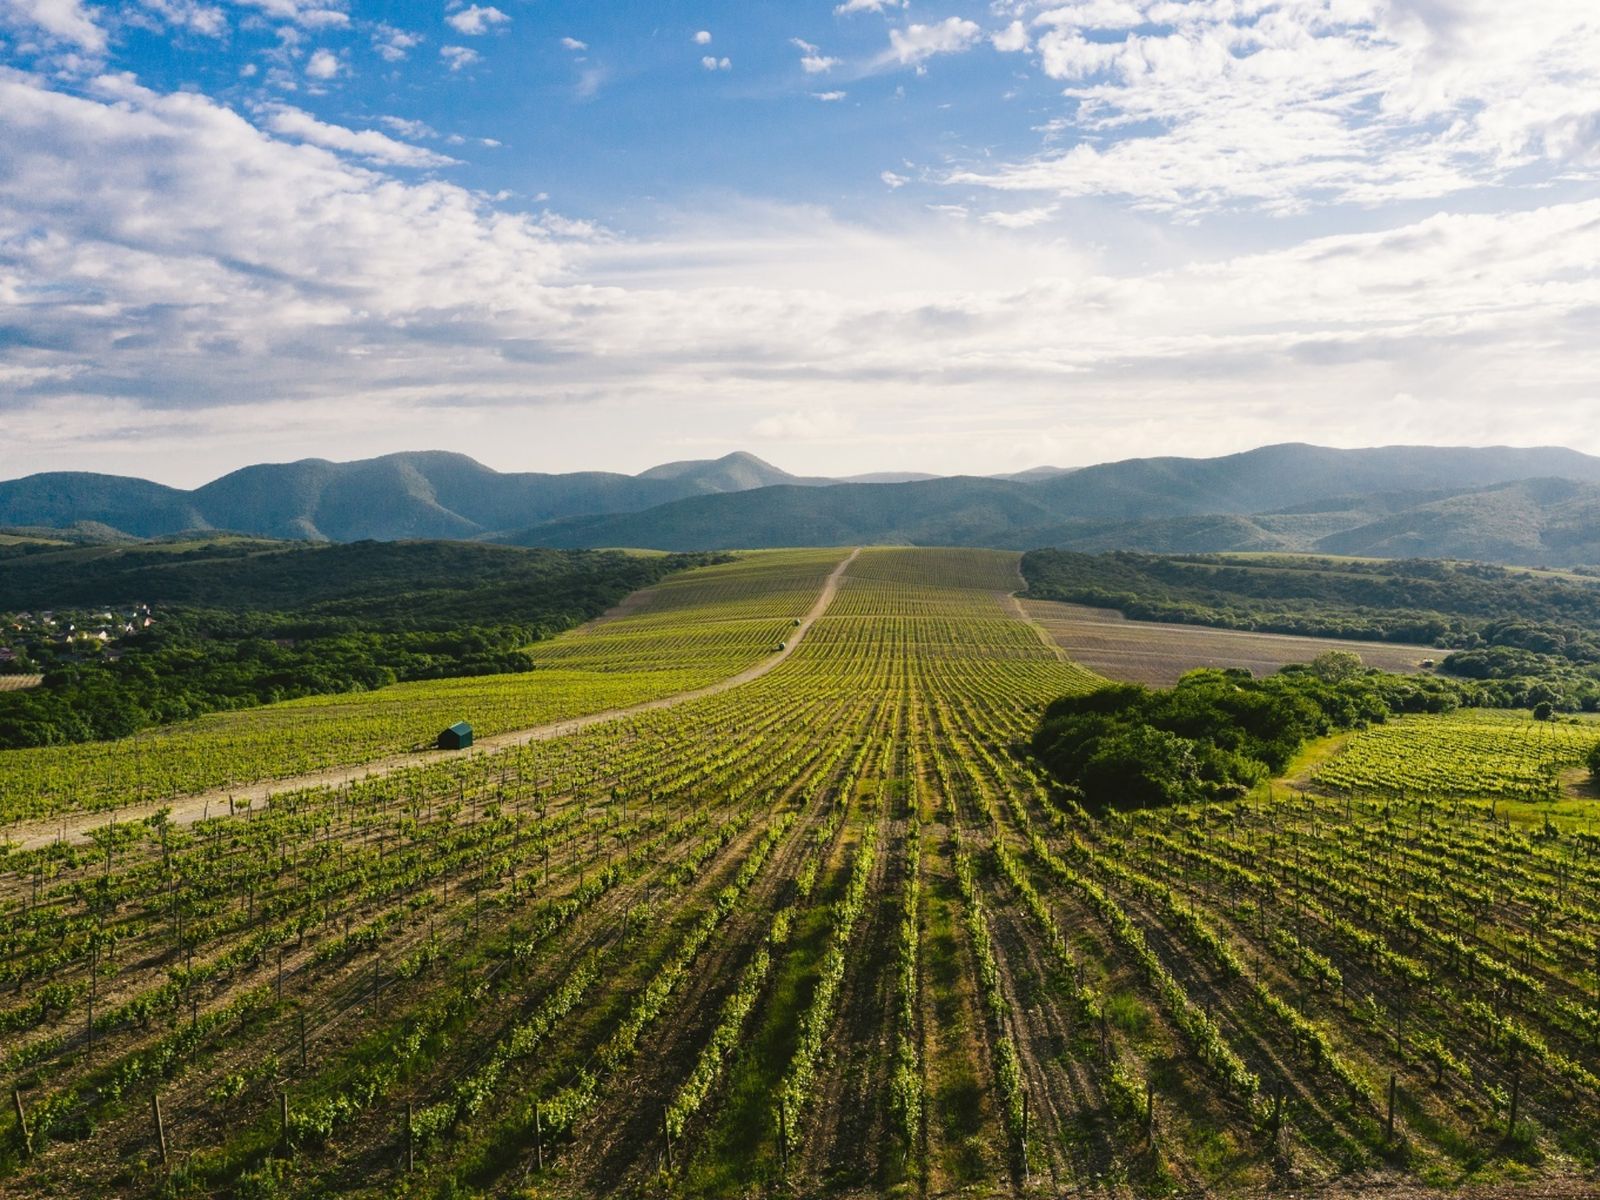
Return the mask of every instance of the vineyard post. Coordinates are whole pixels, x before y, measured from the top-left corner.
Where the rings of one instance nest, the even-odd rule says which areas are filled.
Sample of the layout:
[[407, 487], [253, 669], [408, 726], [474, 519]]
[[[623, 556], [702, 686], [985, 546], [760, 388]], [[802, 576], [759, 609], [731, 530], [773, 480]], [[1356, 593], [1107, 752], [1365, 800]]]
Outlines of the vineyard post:
[[413, 1105], [409, 1100], [406, 1105], [405, 1116], [405, 1140], [406, 1170], [408, 1174], [414, 1172], [414, 1144], [413, 1121]]
[[670, 1175], [674, 1171], [673, 1163], [671, 1134], [668, 1119], [667, 1109], [663, 1106], [662, 1111], [661, 1126], [663, 1135], [666, 1165], [667, 1171]]
[[788, 1138], [787, 1133], [786, 1098], [780, 1095], [779, 1106], [779, 1145], [781, 1169], [786, 1176], [788, 1163], [787, 1152], [787, 1146]]
[[277, 951], [276, 994], [276, 1002], [281, 1005], [282, 1001], [283, 979], [283, 948], [280, 944]]
[[13, 1087], [13, 1099], [23, 1158], [26, 1160], [31, 1157], [32, 1147], [30, 1131], [20, 1089]]
[[86, 1031], [89, 1054], [92, 1058], [94, 1043], [94, 1009], [97, 986], [96, 944], [91, 940], [90, 953], [90, 988], [88, 1002]]
[[158, 1091], [152, 1091], [152, 1110], [154, 1127], [158, 1145], [161, 1163], [165, 1167], [168, 1163], [168, 1146], [162, 1110]]
[[1030, 1109], [1030, 1094], [1025, 1088], [1022, 1093], [1022, 1113], [1020, 1150], [1023, 1180], [1026, 1185], [1029, 1181], [1028, 1134], [1031, 1114]]
[[298, 1013], [299, 1053], [301, 1073], [305, 1073], [307, 1066], [307, 1056], [305, 1014], [303, 1010]]
[[286, 1087], [280, 1089], [279, 1095], [280, 1101], [280, 1144], [285, 1154], [288, 1155], [289, 1145], [289, 1098]]
[[1392, 1140], [1394, 1135], [1394, 1122], [1397, 1085], [1397, 1078], [1395, 1073], [1391, 1072], [1388, 1089], [1388, 1099], [1386, 1129], [1386, 1140]]
[[1511, 1140], [1514, 1136], [1517, 1122], [1520, 1094], [1520, 1069], [1515, 1069], [1513, 1076], [1509, 1112], [1508, 1116], [1507, 1139]]
[[1154, 1108], [1153, 1083], [1147, 1079], [1146, 1088], [1146, 1109], [1145, 1118], [1147, 1134], [1153, 1142], [1154, 1122]]
[[535, 1100], [534, 1111], [534, 1124], [536, 1157], [537, 1169], [542, 1173], [544, 1169], [544, 1159], [542, 1139], [542, 1117], [540, 1103]]

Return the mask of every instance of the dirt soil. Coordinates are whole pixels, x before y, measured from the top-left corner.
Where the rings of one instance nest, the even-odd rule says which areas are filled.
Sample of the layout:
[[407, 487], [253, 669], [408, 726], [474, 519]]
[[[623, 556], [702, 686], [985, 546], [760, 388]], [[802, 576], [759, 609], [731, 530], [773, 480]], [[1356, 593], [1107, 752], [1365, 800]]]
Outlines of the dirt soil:
[[1244, 668], [1257, 675], [1270, 674], [1285, 664], [1309, 661], [1325, 651], [1342, 650], [1357, 653], [1368, 666], [1399, 673], [1416, 673], [1426, 670], [1421, 663], [1437, 658], [1442, 652], [1427, 646], [1317, 638], [1130, 620], [1117, 611], [1049, 601], [1021, 600], [1020, 607], [1076, 663], [1114, 680], [1170, 687], [1184, 672], [1201, 667]]

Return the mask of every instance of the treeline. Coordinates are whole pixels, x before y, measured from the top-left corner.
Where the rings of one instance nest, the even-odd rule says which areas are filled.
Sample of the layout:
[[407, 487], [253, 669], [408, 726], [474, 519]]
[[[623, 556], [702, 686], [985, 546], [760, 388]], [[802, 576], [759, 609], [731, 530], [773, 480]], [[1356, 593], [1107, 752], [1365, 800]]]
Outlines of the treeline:
[[1355, 561], [1300, 556], [1156, 555], [1128, 552], [1093, 554], [1046, 549], [1026, 553], [1021, 566], [1030, 596], [1115, 609], [1134, 619], [1308, 636], [1429, 645], [1439, 648], [1442, 671], [1484, 683], [1484, 702], [1499, 707], [1531, 707], [1547, 702], [1559, 711], [1600, 711], [1600, 584], [1494, 565], [1427, 560]]
[[1362, 672], [1355, 657], [1337, 652], [1310, 666], [1288, 666], [1276, 676], [1256, 680], [1243, 670], [1202, 669], [1186, 674], [1172, 690], [1156, 690], [1133, 684], [1118, 684], [1059, 699], [1047, 707], [1033, 740], [1034, 752], [1062, 783], [1077, 790], [1091, 807], [1129, 808], [1240, 797], [1260, 783], [1284, 772], [1307, 740], [1379, 722], [1401, 712], [1447, 712], [1482, 699], [1474, 685], [1441, 679]]
[[125, 736], [140, 729], [218, 711], [307, 696], [373, 689], [400, 681], [530, 670], [525, 647], [595, 617], [633, 591], [674, 571], [714, 560], [713, 556], [633, 556], [608, 552], [527, 550], [456, 543], [361, 543], [333, 546], [228, 541], [213, 543], [0, 553], [0, 612], [151, 603], [156, 619], [153, 628], [115, 643], [116, 655], [78, 645], [34, 647], [30, 664], [45, 672], [42, 687], [0, 694], [0, 749], [69, 743]]

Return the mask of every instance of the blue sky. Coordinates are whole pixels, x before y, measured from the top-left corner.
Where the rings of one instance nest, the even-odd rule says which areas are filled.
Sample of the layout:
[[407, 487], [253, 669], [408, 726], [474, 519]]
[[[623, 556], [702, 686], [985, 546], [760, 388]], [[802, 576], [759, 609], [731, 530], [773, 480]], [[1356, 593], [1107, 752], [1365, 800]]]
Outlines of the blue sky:
[[0, 477], [47, 469], [117, 470], [190, 485], [250, 461], [458, 449], [501, 469], [623, 469], [747, 448], [800, 473], [1001, 471], [1150, 454], [1217, 454], [1271, 441], [1565, 443], [1600, 453], [1600, 373], [1592, 347], [1600, 320], [1600, 20], [1587, 0], [1533, 0], [1511, 17], [1493, 0], [1044, 0], [692, 4], [318, 0], [0, 0]]

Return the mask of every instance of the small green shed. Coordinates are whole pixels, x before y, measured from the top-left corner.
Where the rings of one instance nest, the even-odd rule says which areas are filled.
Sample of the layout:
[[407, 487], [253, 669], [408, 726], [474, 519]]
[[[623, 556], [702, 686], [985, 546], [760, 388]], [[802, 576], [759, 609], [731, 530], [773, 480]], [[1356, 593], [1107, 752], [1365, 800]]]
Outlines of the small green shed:
[[473, 733], [472, 726], [464, 720], [454, 724], [443, 731], [439, 736], [437, 742], [438, 748], [449, 750], [458, 750], [470, 747], [473, 743]]

